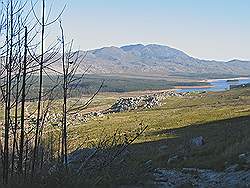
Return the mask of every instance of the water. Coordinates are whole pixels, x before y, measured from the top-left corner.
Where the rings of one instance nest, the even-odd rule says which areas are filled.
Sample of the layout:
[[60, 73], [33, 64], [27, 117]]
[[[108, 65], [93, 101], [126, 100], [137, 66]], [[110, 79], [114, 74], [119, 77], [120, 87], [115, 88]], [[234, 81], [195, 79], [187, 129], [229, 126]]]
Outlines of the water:
[[[230, 79], [217, 79], [209, 81], [206, 81], [211, 84], [212, 87], [210, 88], [202, 88], [198, 86], [196, 87], [198, 88], [192, 88], [178, 89], [177, 92], [195, 92], [212, 91], [223, 91], [228, 90], [230, 89], [230, 85], [238, 85], [250, 83], [250, 78], [232, 78], [234, 79], [228, 78]], [[236, 80], [234, 81], [227, 81], [229, 80]]]

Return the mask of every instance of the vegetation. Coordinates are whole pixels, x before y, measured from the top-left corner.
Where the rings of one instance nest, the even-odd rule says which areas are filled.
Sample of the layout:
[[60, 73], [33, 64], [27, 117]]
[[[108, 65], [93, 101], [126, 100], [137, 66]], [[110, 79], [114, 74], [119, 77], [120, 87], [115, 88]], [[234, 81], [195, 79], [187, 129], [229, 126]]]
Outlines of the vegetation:
[[[79, 148], [99, 148], [113, 156], [116, 151], [120, 151], [120, 145], [112, 145], [115, 134], [119, 144], [123, 142], [132, 139], [144, 125], [148, 125], [147, 129], [131, 144], [126, 149], [122, 155], [117, 158], [114, 163], [104, 170], [98, 171], [93, 167], [90, 174], [85, 174], [88, 180], [87, 182], [78, 176], [73, 183], [66, 174], [60, 174], [67, 180], [57, 184], [64, 187], [70, 186], [91, 185], [101, 186], [134, 185], [149, 185], [153, 169], [158, 168], [176, 168], [191, 167], [204, 168], [218, 170], [223, 170], [231, 164], [240, 163], [237, 155], [249, 151], [250, 141], [249, 137], [250, 131], [250, 97], [248, 88], [242, 88], [223, 92], [194, 94], [191, 94], [184, 97], [170, 97], [163, 101], [161, 106], [153, 109], [135, 111], [111, 114], [100, 117], [96, 117], [90, 120], [86, 123], [75, 124], [68, 129], [69, 137], [69, 153], [74, 153], [75, 149]], [[119, 97], [132, 95], [130, 93], [122, 94], [100, 93], [98, 97], [93, 100], [92, 106], [87, 107], [90, 109], [107, 108]], [[188, 144], [191, 139], [200, 136], [204, 137], [206, 145], [199, 147], [192, 147]], [[168, 164], [168, 159], [173, 155], [185, 156], [186, 160], [181, 160], [175, 163]], [[54, 176], [51, 176], [51, 182], [55, 181]], [[240, 168], [246, 168], [244, 165]]]
[[[145, 132], [130, 148], [133, 153], [136, 160], [144, 162], [152, 160], [155, 167], [168, 167], [167, 162], [168, 158], [174, 154], [184, 154], [185, 147], [185, 142], [187, 142], [192, 138], [198, 136], [203, 136], [207, 144], [199, 150], [192, 149], [187, 153], [189, 159], [170, 167], [190, 167], [209, 168], [221, 170], [225, 167], [225, 162], [233, 162], [239, 153], [243, 153], [249, 150], [249, 137], [250, 129], [249, 125], [250, 121], [250, 100], [249, 89], [237, 89], [225, 92], [201, 94], [195, 94], [184, 98], [172, 97], [164, 101], [162, 106], [158, 108], [149, 110], [128, 112], [113, 114], [95, 119], [81, 126], [74, 127], [70, 129], [71, 135], [71, 148], [81, 142], [85, 142], [87, 147], [89, 143], [99, 140], [100, 135], [112, 134], [117, 129], [125, 134], [133, 132], [137, 127], [140, 122], [149, 126]], [[77, 141], [73, 139], [77, 137]]]
[[87, 89], [89, 88], [89, 91], [92, 91], [96, 89], [99, 84], [101, 80], [105, 80], [105, 83], [102, 88], [102, 92], [124, 92], [137, 91], [152, 90], [156, 90], [173, 89], [175, 85], [176, 86], [203, 86], [208, 85], [210, 84], [200, 82], [176, 81], [169, 81], [161, 79], [151, 79], [133, 78], [129, 78], [114, 76], [105, 76], [91, 75], [87, 75], [83, 81], [83, 85], [79, 85], [84, 87], [81, 87]]
[[[72, 87], [76, 84], [78, 86], [72, 94], [72, 97], [78, 96], [83, 93], [88, 94], [95, 92], [99, 87], [103, 80], [104, 83], [101, 89], [102, 92], [120, 92], [118, 93], [135, 91], [156, 90], [173, 89], [177, 86], [207, 86], [210, 84], [205, 82], [185, 81], [178, 81], [177, 79], [172, 81], [168, 81], [167, 79], [162, 79], [158, 78], [154, 79], [147, 78], [131, 77], [120, 76], [96, 75], [89, 74], [84, 76], [81, 83], [72, 83], [70, 86]], [[55, 84], [51, 81], [51, 77], [55, 80], [56, 76], [51, 75], [50, 78], [44, 75], [44, 89], [48, 90]], [[59, 91], [55, 90], [53, 94], [61, 96], [60, 95]], [[35, 92], [38, 85], [33, 85]], [[76, 77], [80, 77], [82, 75], [76, 75]], [[61, 79], [63, 78], [58, 78]]]

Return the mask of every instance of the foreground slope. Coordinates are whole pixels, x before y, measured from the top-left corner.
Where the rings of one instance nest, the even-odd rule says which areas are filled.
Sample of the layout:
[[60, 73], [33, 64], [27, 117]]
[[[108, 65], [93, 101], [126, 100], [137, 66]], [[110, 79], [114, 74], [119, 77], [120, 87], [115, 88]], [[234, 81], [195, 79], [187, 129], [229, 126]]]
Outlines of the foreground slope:
[[[159, 168], [167, 168], [167, 169], [188, 167], [209, 169], [223, 171], [231, 165], [240, 164], [239, 168], [245, 170], [249, 169], [249, 165], [242, 164], [238, 157], [241, 153], [246, 153], [250, 151], [250, 141], [249, 137], [250, 133], [250, 89], [244, 89], [237, 89], [224, 92], [199, 94], [195, 94], [183, 97], [171, 97], [166, 99], [161, 106], [154, 109], [112, 114], [94, 119], [81, 126], [72, 127], [70, 131], [71, 149], [76, 147], [81, 143], [85, 143], [81, 146], [89, 147], [93, 146], [93, 143], [98, 143], [100, 139], [114, 134], [117, 130], [124, 134], [129, 134], [140, 127], [140, 123], [149, 126], [145, 133], [133, 144], [128, 149], [128, 171], [120, 176], [117, 172], [110, 175], [109, 184], [126, 182], [126, 184], [145, 181], [146, 172], [144, 167], [149, 165], [152, 169]], [[189, 145], [189, 140], [200, 136], [204, 137], [205, 145], [199, 147], [193, 147]], [[169, 159], [174, 156], [178, 156], [178, 160], [169, 163]], [[145, 174], [140, 170], [142, 167]]]

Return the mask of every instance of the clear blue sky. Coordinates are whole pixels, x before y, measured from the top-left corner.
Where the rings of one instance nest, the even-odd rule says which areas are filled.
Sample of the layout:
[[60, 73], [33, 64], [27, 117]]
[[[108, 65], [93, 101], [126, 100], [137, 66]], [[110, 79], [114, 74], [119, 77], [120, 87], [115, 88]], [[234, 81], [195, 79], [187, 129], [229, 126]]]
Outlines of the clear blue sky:
[[67, 9], [64, 14], [63, 18], [65, 30], [68, 39], [73, 38], [77, 46], [84, 50], [108, 46], [119, 46], [127, 44], [138, 43], [148, 44], [149, 43], [155, 43], [167, 45], [180, 49], [195, 57], [207, 59], [227, 60], [235, 58], [244, 59], [250, 59], [250, 0], [63, 0], [58, 3], [67, 2]]

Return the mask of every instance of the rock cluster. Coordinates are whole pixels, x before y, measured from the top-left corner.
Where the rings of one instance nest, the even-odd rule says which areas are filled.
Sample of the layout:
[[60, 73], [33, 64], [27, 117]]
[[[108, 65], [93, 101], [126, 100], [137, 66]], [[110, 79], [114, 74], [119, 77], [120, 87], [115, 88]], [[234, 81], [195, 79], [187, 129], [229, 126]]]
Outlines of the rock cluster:
[[135, 110], [139, 108], [152, 108], [152, 107], [160, 105], [160, 102], [157, 96], [139, 96], [141, 97], [137, 97], [123, 98], [119, 99], [115, 104], [113, 104], [109, 110], [110, 113], [124, 112], [125, 111]]
[[111, 107], [107, 112], [110, 113], [114, 113], [128, 111], [139, 109], [142, 109], [149, 108], [147, 109], [158, 106], [161, 104], [160, 101], [168, 97], [176, 96], [181, 97], [186, 95], [188, 93], [178, 93], [174, 91], [166, 91], [168, 92], [163, 92], [157, 93], [150, 95], [135, 97], [125, 98], [121, 98], [114, 104]]

